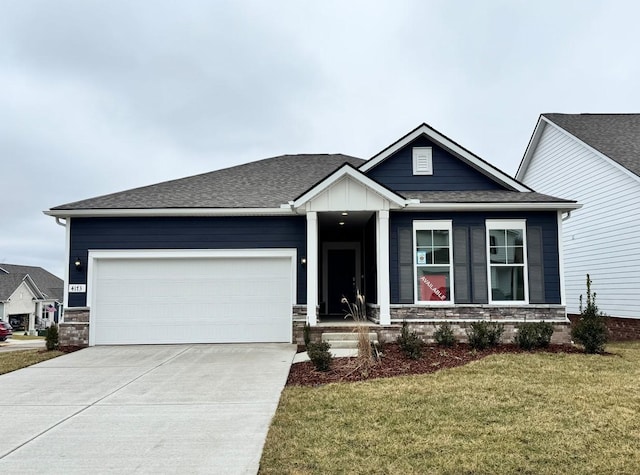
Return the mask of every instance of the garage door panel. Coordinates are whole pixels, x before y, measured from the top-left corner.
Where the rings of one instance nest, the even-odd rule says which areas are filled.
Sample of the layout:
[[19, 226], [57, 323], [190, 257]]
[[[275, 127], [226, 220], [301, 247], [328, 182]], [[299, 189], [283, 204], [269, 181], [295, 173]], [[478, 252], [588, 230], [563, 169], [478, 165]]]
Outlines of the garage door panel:
[[277, 258], [141, 259], [96, 259], [95, 270], [92, 324], [96, 344], [263, 342], [291, 342], [292, 262], [290, 257]]

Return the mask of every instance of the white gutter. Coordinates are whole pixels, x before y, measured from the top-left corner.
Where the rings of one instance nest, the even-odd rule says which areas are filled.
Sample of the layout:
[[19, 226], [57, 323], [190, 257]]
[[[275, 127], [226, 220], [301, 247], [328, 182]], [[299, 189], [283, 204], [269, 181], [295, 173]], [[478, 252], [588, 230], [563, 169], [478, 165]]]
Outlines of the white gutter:
[[419, 204], [409, 203], [405, 209], [408, 211], [412, 210], [419, 211], [482, 211], [527, 210], [561, 210], [567, 212], [581, 208], [582, 205], [575, 203], [566, 203], [548, 202], [526, 203], [511, 202], [507, 203], [480, 203], [476, 202], [462, 203], [420, 203]]
[[44, 211], [44, 214], [50, 216], [58, 218], [81, 217], [148, 217], [157, 216], [161, 217], [166, 216], [286, 216], [294, 214], [288, 207], [284, 208], [177, 208], [155, 209], [87, 209], [65, 210], [54, 210]]

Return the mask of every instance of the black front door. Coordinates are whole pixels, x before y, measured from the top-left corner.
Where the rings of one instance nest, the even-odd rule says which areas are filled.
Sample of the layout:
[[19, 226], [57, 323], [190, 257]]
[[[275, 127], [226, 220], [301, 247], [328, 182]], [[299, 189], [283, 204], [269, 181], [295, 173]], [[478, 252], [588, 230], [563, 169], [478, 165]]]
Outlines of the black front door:
[[343, 296], [351, 302], [355, 301], [356, 279], [356, 253], [354, 249], [331, 249], [327, 251], [327, 294], [328, 300], [327, 305], [328, 313], [333, 314], [345, 314], [344, 305], [340, 303]]

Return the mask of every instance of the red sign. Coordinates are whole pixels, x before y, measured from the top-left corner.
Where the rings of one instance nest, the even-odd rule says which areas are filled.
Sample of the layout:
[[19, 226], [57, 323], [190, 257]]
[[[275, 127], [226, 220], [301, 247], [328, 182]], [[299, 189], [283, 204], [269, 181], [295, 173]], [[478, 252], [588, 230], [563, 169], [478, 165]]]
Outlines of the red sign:
[[446, 275], [428, 275], [426, 276], [421, 276], [419, 280], [420, 286], [420, 301], [447, 301]]

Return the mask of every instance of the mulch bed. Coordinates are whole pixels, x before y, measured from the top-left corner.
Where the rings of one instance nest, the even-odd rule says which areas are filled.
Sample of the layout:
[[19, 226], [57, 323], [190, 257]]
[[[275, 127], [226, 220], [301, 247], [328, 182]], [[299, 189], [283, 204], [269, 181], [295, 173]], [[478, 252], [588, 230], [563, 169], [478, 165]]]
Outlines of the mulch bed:
[[80, 346], [76, 346], [68, 345], [66, 346], [58, 346], [57, 350], [66, 353], [71, 353], [82, 349], [86, 347]]
[[582, 353], [581, 349], [567, 345], [552, 345], [544, 349], [529, 351], [523, 350], [514, 345], [502, 345], [484, 350], [472, 350], [468, 345], [459, 344], [451, 348], [432, 346], [425, 346], [421, 360], [414, 360], [407, 358], [396, 343], [384, 345], [383, 355], [379, 362], [372, 366], [367, 377], [363, 377], [361, 373], [356, 367], [356, 358], [335, 358], [332, 362], [331, 369], [326, 372], [316, 371], [312, 361], [292, 364], [286, 385], [311, 386], [317, 386], [335, 382], [349, 382], [406, 375], [424, 374], [431, 373], [443, 369], [461, 366], [493, 354], [546, 352], [551, 353]]

